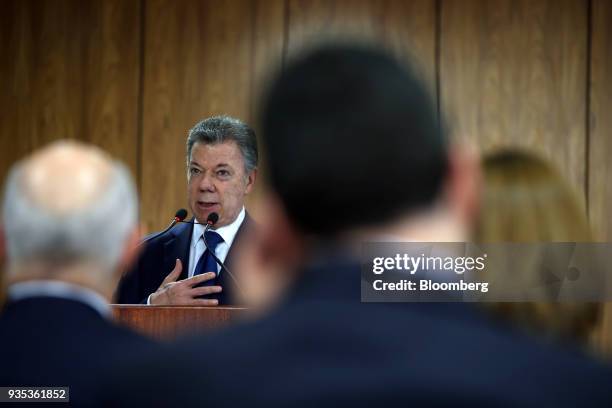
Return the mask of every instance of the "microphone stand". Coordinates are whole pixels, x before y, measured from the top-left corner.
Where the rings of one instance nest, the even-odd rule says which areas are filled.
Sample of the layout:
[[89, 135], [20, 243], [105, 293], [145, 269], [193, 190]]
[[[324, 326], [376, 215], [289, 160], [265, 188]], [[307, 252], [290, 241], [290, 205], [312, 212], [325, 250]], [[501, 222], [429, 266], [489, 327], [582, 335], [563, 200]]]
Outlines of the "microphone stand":
[[162, 231], [152, 235], [152, 236], [147, 237], [141, 241], [138, 245], [138, 247], [148, 242], [153, 239], [158, 237], [167, 232], [174, 227], [177, 223], [182, 222], [182, 221], [179, 217], [175, 217], [171, 222], [167, 228]]
[[221, 269], [228, 273], [233, 282], [238, 289], [242, 296], [244, 294], [243, 289], [238, 283], [237, 279], [235, 277], [227, 268], [224, 264], [216, 255], [213, 250], [211, 250], [206, 239], [206, 232], [212, 227], [213, 223], [207, 222], [204, 229], [203, 238], [204, 243], [206, 248], [212, 256], [216, 262], [221, 268]]

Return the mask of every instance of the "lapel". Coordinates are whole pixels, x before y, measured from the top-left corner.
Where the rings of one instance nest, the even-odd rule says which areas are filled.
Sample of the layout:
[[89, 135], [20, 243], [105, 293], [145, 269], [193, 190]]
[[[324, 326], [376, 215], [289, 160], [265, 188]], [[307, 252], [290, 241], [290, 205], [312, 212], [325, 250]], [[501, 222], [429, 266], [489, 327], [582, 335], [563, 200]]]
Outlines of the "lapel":
[[[168, 233], [169, 237], [163, 245], [163, 265], [164, 275], [162, 279], [174, 268], [175, 259], [180, 259], [183, 265], [183, 269], [179, 281], [188, 278], [189, 264], [189, 253], [192, 234], [194, 217], [188, 223], [181, 223], [170, 231]], [[251, 229], [256, 228], [256, 224], [247, 212], [244, 220], [237, 232], [233, 242], [229, 250], [224, 263], [233, 274], [237, 273], [232, 269], [234, 253], [239, 253], [242, 243], [248, 235], [245, 232]], [[233, 284], [232, 280], [227, 273], [222, 272], [220, 276], [219, 283], [224, 289], [219, 298], [219, 305], [230, 304], [231, 295]]]
[[187, 279], [189, 267], [189, 249], [193, 227], [194, 218], [192, 218], [189, 223], [181, 223], [170, 231], [169, 233], [171, 237], [168, 241], [164, 243], [164, 257], [163, 264], [166, 271], [166, 276], [173, 269], [177, 258], [181, 260], [183, 269], [179, 280]]
[[229, 250], [224, 263], [229, 270], [233, 272], [232, 265], [232, 259], [234, 252], [239, 252], [239, 249], [235, 251], [235, 248], [239, 248], [241, 245], [241, 241], [244, 240], [245, 235], [245, 231], [247, 231], [254, 226], [254, 222], [247, 211], [245, 217], [237, 232], [233, 242]]
[[[239, 253], [242, 244], [250, 235], [246, 232], [257, 227], [256, 224], [247, 212], [245, 218], [237, 232], [233, 242], [224, 261], [225, 266], [238, 279], [235, 275], [239, 273], [233, 267], [234, 263], [233, 260], [235, 255]], [[236, 300], [233, 294], [235, 290], [233, 281], [226, 271], [223, 271], [220, 275], [218, 284], [222, 286], [223, 290], [218, 297], [219, 301], [219, 305], [231, 305], [236, 304]]]

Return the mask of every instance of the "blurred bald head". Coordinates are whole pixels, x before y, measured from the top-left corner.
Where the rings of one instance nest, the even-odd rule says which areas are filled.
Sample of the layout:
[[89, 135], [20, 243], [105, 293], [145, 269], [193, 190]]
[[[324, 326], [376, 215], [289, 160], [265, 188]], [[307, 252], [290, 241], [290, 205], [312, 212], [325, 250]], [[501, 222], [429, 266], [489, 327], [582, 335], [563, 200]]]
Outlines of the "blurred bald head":
[[13, 166], [6, 183], [3, 210], [3, 221], [6, 238], [7, 257], [9, 264], [9, 273], [21, 270], [20, 266], [30, 263], [45, 264], [57, 266], [83, 262], [96, 263], [110, 271], [116, 267], [127, 239], [134, 229], [137, 221], [137, 205], [135, 189], [127, 169], [98, 148], [75, 142], [61, 141], [51, 144]]
[[84, 208], [93, 203], [104, 193], [108, 185], [112, 172], [112, 163], [109, 157], [99, 149], [71, 142], [57, 142], [35, 154], [23, 162], [23, 171], [19, 180], [21, 190], [31, 201], [36, 206], [58, 216], [66, 215]]

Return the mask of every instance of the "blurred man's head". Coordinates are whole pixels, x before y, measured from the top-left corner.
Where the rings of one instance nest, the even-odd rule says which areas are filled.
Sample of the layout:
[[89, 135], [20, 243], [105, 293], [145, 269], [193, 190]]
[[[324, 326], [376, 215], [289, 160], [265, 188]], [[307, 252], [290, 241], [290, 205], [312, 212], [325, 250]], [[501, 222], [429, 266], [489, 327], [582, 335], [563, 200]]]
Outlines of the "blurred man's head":
[[133, 257], [135, 244], [137, 240], [137, 199], [135, 190], [128, 170], [99, 149], [74, 142], [55, 142], [13, 166], [6, 182], [3, 206], [3, 222], [6, 249], [7, 273], [12, 281], [32, 279], [53, 279], [69, 281], [91, 287], [109, 297], [116, 283], [116, 272]]
[[201, 121], [190, 130], [187, 142], [188, 194], [189, 205], [198, 222], [205, 223], [210, 213], [215, 212], [219, 215], [219, 219], [215, 226], [219, 227], [231, 224], [237, 217], [244, 205], [245, 198], [252, 190], [256, 176], [258, 161], [257, 143], [254, 131], [246, 124], [237, 119], [226, 116], [216, 116]]
[[456, 162], [448, 147], [445, 133], [439, 122], [434, 104], [424, 85], [410, 69], [383, 52], [357, 46], [328, 46], [312, 52], [289, 66], [272, 85], [263, 113], [263, 130], [269, 158], [271, 183], [292, 223], [303, 233], [328, 238], [358, 228], [387, 224], [411, 214], [426, 212], [439, 203], [442, 196], [450, 196], [452, 202], [459, 181], [455, 180]]

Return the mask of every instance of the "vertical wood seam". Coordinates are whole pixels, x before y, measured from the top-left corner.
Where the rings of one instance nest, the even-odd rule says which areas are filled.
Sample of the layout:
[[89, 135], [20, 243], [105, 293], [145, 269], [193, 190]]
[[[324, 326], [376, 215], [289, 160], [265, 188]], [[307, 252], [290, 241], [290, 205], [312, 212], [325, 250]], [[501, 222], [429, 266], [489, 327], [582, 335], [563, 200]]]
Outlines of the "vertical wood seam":
[[441, 47], [442, 27], [442, 23], [441, 19], [442, 15], [442, 0], [435, 0], [435, 14], [434, 43], [434, 58], [435, 80], [436, 104], [438, 127], [440, 127], [444, 125], [441, 115], [441, 69], [440, 65], [441, 57]]
[[289, 43], [289, 35], [290, 13], [289, 0], [284, 0], [284, 15], [283, 40], [282, 53], [281, 70], [284, 71], [287, 62], [287, 58]]
[[142, 196], [143, 186], [143, 172], [142, 168], [143, 144], [144, 114], [144, 98], [146, 51], [146, 25], [146, 0], [140, 0], [140, 28], [139, 49], [139, 72], [137, 110], [136, 164], [136, 174], [138, 191], [140, 196]]
[[254, 124], [256, 120], [255, 101], [256, 96], [255, 93], [255, 81], [259, 78], [256, 78], [257, 73], [256, 64], [256, 46], [257, 42], [256, 38], [257, 30], [257, 10], [259, 3], [251, 0], [250, 5], [251, 28], [250, 43], [250, 50], [249, 61], [251, 73], [249, 87], [249, 118], [247, 123]]
[[587, 5], [587, 12], [586, 53], [586, 70], [585, 111], [585, 181], [584, 179], [585, 203], [587, 217], [590, 217], [590, 165], [591, 117], [591, 83], [592, 53], [592, 24], [593, 0], [588, 0]]
[[[83, 13], [78, 13], [80, 18], [77, 24], [78, 30], [80, 34], [77, 38], [78, 53], [80, 69], [78, 74], [81, 87], [79, 94], [79, 104], [80, 114], [78, 120], [75, 116], [75, 121], [72, 136], [70, 133], [70, 128], [69, 124], [62, 135], [57, 135], [62, 139], [66, 138], [70, 139], [86, 141], [90, 143], [100, 144], [92, 139], [92, 132], [86, 131], [92, 123], [89, 123], [89, 111], [94, 103], [88, 98], [89, 92], [89, 88], [86, 83], [89, 78], [89, 42], [94, 43], [96, 34], [103, 36], [104, 27], [99, 28], [100, 34], [93, 29], [91, 23], [94, 18], [91, 14], [91, 9], [85, 8]], [[67, 44], [67, 54], [70, 59], [70, 40], [63, 39]], [[98, 10], [103, 14], [105, 10]], [[101, 38], [102, 47], [104, 40]], [[91, 8], [95, 6], [90, 4]], [[86, 21], [90, 23], [83, 23]]]

